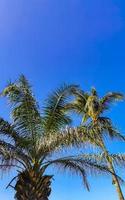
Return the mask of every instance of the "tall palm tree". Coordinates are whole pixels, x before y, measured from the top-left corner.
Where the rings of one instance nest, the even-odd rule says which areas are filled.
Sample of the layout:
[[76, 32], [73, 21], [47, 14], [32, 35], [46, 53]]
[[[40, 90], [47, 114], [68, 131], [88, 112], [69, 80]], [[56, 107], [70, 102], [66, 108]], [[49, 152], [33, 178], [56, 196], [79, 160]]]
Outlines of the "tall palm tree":
[[[71, 123], [71, 119], [65, 111], [65, 106], [69, 101], [69, 97], [78, 87], [74, 85], [64, 85], [51, 94], [46, 100], [41, 113], [37, 102], [32, 92], [30, 85], [24, 76], [22, 76], [15, 82], [10, 84], [3, 90], [2, 95], [7, 98], [11, 106], [11, 121], [9, 122], [0, 117], [0, 155], [1, 169], [5, 170], [13, 167], [17, 169], [17, 174], [8, 185], [9, 186], [13, 187], [16, 192], [15, 195], [15, 199], [20, 200], [47, 200], [51, 192], [51, 183], [53, 175], [46, 175], [46, 169], [51, 166], [54, 166], [60, 169], [68, 170], [72, 172], [76, 173], [82, 177], [85, 187], [89, 190], [89, 185], [87, 179], [87, 173], [90, 171], [108, 172], [106, 165], [100, 165], [94, 160], [75, 153], [63, 155], [61, 154], [61, 150], [75, 147], [79, 148], [83, 148], [85, 139], [81, 139], [82, 133], [74, 128], [64, 128]], [[17, 181], [15, 185], [13, 185], [13, 181]]]
[[115, 175], [115, 171], [113, 161], [106, 147], [104, 140], [104, 136], [108, 136], [112, 139], [116, 138], [117, 139], [124, 140], [125, 142], [125, 137], [120, 134], [112, 124], [112, 120], [104, 116], [104, 112], [110, 108], [111, 104], [117, 101], [123, 100], [124, 96], [120, 93], [114, 92], [107, 93], [104, 97], [101, 98], [99, 97], [95, 88], [92, 88], [91, 92], [90, 93], [84, 92], [85, 91], [79, 89], [77, 92], [75, 90], [76, 99], [71, 103], [67, 104], [67, 108], [65, 109], [71, 110], [77, 112], [81, 117], [82, 115], [82, 120], [81, 129], [85, 130], [85, 128], [87, 128], [90, 141], [100, 147], [103, 151], [108, 165], [108, 168], [114, 173], [112, 176], [112, 182], [115, 186], [119, 197], [119, 200], [124, 200], [124, 198], [118, 178]]

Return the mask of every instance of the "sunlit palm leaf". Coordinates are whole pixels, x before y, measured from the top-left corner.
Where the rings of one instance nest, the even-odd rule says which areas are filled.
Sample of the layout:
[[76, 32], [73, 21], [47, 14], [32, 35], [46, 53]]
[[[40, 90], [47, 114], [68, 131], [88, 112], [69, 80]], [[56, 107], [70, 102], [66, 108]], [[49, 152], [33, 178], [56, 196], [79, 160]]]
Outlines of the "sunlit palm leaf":
[[44, 113], [43, 111], [44, 117], [44, 123], [46, 131], [53, 130], [60, 130], [58, 129], [63, 127], [63, 126], [71, 124], [72, 121], [68, 114], [65, 111], [65, 107], [68, 102], [69, 102], [69, 98], [74, 92], [78, 87], [79, 86], [73, 85], [63, 85], [63, 86], [59, 88], [55, 91], [46, 99], [44, 109], [43, 107]]
[[13, 123], [15, 128], [20, 134], [21, 135], [26, 135], [30, 134], [35, 137], [35, 132], [39, 130], [41, 127], [41, 117], [40, 115], [38, 106], [36, 101], [32, 93], [31, 88], [28, 82], [24, 76], [21, 76], [18, 82], [12, 84], [12, 83], [7, 87], [4, 89], [3, 94], [3, 95], [8, 97], [9, 100], [13, 107], [12, 110], [12, 115]]
[[59, 171], [61, 169], [67, 170], [68, 169], [69, 171], [74, 173], [74, 172], [82, 177], [85, 187], [89, 190], [89, 186], [87, 178], [88, 173], [89, 174], [93, 174], [93, 173], [97, 175], [107, 173], [111, 173], [108, 169], [106, 165], [104, 164], [99, 163], [97, 159], [94, 159], [90, 156], [85, 156], [77, 155], [79, 156], [74, 156], [62, 158], [59, 158], [55, 160], [51, 161], [46, 164], [47, 167], [53, 165], [57, 166]]
[[100, 99], [101, 108], [101, 112], [103, 112], [105, 110], [109, 109], [111, 104], [117, 101], [120, 101], [124, 99], [124, 95], [121, 93], [113, 92], [109, 92], [111, 93], [107, 93], [104, 97]]

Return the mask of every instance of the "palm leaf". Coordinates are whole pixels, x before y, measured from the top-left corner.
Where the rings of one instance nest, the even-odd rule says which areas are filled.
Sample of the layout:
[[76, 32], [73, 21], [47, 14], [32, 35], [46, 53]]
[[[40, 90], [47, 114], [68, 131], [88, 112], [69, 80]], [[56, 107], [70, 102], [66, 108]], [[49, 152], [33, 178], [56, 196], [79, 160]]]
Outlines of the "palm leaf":
[[81, 177], [83, 181], [83, 183], [85, 187], [89, 192], [90, 188], [87, 178], [87, 175], [85, 170], [83, 166], [82, 167], [81, 163], [77, 162], [80, 160], [75, 159], [73, 159], [69, 158], [65, 159], [61, 158], [63, 159], [58, 159], [53, 161], [49, 163], [49, 165], [53, 165], [57, 167], [60, 170], [69, 171], [69, 172], [77, 175]]
[[72, 120], [71, 119], [65, 111], [65, 107], [69, 101], [69, 97], [71, 97], [71, 96], [78, 87], [79, 86], [73, 85], [63, 85], [55, 91], [46, 99], [44, 108], [43, 109], [44, 119], [44, 123], [46, 131], [53, 130], [58, 130], [61, 126], [61, 128], [66, 125], [68, 125], [70, 124]]
[[102, 134], [106, 136], [107, 136], [108, 134], [111, 139], [115, 139], [123, 141], [125, 141], [125, 136], [120, 133], [113, 125], [110, 119], [105, 117], [99, 117], [98, 120], [98, 129], [101, 129], [99, 130], [103, 133]]
[[[90, 160], [94, 163], [95, 163], [99, 166], [105, 166], [108, 170], [108, 166], [107, 159], [105, 153], [99, 153], [97, 154], [91, 153], [87, 154], [84, 154], [79, 157], [82, 157], [83, 159]], [[120, 168], [125, 166], [125, 154], [109, 154], [109, 157], [112, 159], [113, 165], [117, 167], [117, 168], [121, 167]], [[119, 175], [115, 174], [120, 182], [120, 183], [124, 184], [122, 183], [125, 183], [125, 182]], [[114, 175], [110, 170], [109, 170], [112, 175]]]
[[115, 102], [118, 101], [124, 100], [124, 95], [121, 93], [113, 92], [111, 92], [107, 94], [102, 98], [100, 99], [101, 107], [101, 112], [103, 112], [105, 110], [109, 109], [110, 105]]
[[79, 155], [77, 156], [70, 156], [63, 158], [59, 158], [55, 160], [53, 160], [47, 163], [45, 163], [44, 167], [47, 167], [53, 165], [57, 166], [60, 170], [64, 169], [65, 170], [69, 170], [69, 172], [74, 172], [82, 177], [85, 187], [89, 190], [89, 184], [87, 179], [87, 175], [89, 174], [93, 174], [93, 173], [97, 175], [98, 173], [98, 175], [106, 173], [112, 174], [112, 173], [107, 167], [105, 164], [98, 163], [96, 159], [93, 159], [93, 157]]
[[24, 76], [22, 75], [19, 80], [15, 83], [12, 84], [12, 83], [7, 87], [4, 89], [3, 94], [5, 96], [7, 96], [12, 106], [12, 114], [13, 124], [15, 128], [16, 131], [21, 135], [26, 136], [30, 133], [32, 137], [35, 137], [35, 133], [39, 131], [40, 132], [42, 133], [41, 122], [41, 118], [38, 105], [32, 93], [31, 88], [28, 82]]

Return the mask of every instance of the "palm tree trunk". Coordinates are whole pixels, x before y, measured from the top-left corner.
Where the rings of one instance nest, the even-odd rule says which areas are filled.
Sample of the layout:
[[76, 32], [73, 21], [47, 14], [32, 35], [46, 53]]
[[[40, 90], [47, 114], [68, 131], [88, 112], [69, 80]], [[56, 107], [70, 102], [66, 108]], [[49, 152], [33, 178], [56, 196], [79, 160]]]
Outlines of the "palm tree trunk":
[[[113, 175], [112, 174], [113, 180], [113, 184], [115, 185], [117, 193], [118, 193], [119, 200], [124, 200], [124, 197], [122, 193], [121, 187], [119, 183], [119, 181], [116, 175]], [[115, 174], [115, 172], [114, 168], [112, 164], [112, 162], [109, 157], [108, 158], [107, 160], [108, 162], [108, 166], [112, 173]], [[110, 160], [109, 162], [108, 160]]]
[[27, 171], [27, 170], [19, 174], [17, 182], [15, 186], [16, 193], [15, 195], [15, 199], [18, 200], [48, 200], [48, 198], [51, 192], [50, 183], [51, 185], [51, 180], [52, 176], [44, 175], [39, 171], [39, 173], [37, 170], [37, 172], [32, 169]]
[[105, 154], [108, 165], [109, 170], [113, 173], [112, 178], [114, 186], [115, 185], [117, 193], [118, 193], [119, 200], [125, 200], [123, 195], [119, 181], [117, 175], [114, 174], [116, 174], [115, 171], [112, 161], [112, 160], [109, 154], [108, 153], [108, 152], [103, 141], [101, 139], [101, 145], [103, 150]]

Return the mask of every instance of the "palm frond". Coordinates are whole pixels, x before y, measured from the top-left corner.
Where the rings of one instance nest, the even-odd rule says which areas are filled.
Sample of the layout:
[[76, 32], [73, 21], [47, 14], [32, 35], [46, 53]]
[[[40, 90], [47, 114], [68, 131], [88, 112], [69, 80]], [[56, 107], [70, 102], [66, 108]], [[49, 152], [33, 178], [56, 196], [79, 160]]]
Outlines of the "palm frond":
[[25, 137], [20, 136], [20, 135], [15, 129], [14, 125], [13, 125], [7, 121], [2, 118], [0, 118], [0, 135], [6, 136], [12, 140], [12, 141], [15, 145], [16, 146], [20, 145], [21, 148], [26, 148], [24, 147], [28, 148], [28, 146], [31, 142], [30, 140]]
[[65, 107], [69, 101], [69, 97], [71, 97], [71, 96], [78, 87], [79, 86], [73, 85], [65, 85], [65, 84], [59, 88], [55, 91], [46, 99], [44, 109], [43, 107], [44, 121], [46, 123], [44, 123], [46, 131], [53, 130], [59, 130], [60, 126], [62, 128], [63, 126], [68, 125], [72, 122], [71, 118], [68, 115], [65, 110]]
[[77, 149], [84, 148], [89, 145], [88, 144], [95, 146], [99, 146], [99, 144], [95, 142], [95, 133], [92, 132], [94, 131], [89, 130], [87, 126], [80, 126], [78, 127], [67, 127], [61, 131], [59, 132], [53, 132], [41, 138], [42, 139], [38, 142], [40, 143], [38, 150], [38, 153], [39, 157], [43, 156], [47, 157], [47, 156], [52, 154], [53, 152], [57, 152], [64, 149], [71, 148], [75, 148]]
[[[87, 154], [84, 153], [80, 155], [81, 157], [85, 159], [89, 159], [93, 161], [94, 162], [98, 163], [98, 165], [107, 165], [107, 160], [106, 156], [104, 152], [96, 154], [94, 153], [87, 153], [89, 154], [85, 153]], [[109, 152], [109, 157], [112, 159], [113, 163], [116, 167], [124, 167], [125, 165], [125, 154], [120, 153], [116, 154], [110, 154]]]
[[104, 97], [100, 99], [101, 108], [101, 112], [103, 112], [105, 110], [109, 109], [110, 105], [115, 102], [118, 101], [124, 100], [124, 95], [122, 93], [114, 92], [109, 92], [111, 93], [107, 93]]
[[32, 133], [32, 138], [35, 131], [35, 133], [38, 132], [40, 130], [42, 133], [41, 126], [41, 117], [39, 112], [39, 108], [37, 103], [32, 93], [31, 88], [26, 78], [22, 75], [19, 80], [15, 83], [11, 84], [3, 90], [3, 95], [8, 97], [9, 100], [12, 105], [12, 117], [14, 126], [17, 131], [22, 135], [27, 135]]
[[6, 135], [15, 141], [16, 141], [20, 138], [19, 137], [18, 133], [14, 130], [14, 126], [12, 125], [7, 121], [2, 118], [0, 118], [0, 134], [2, 134]]
[[117, 167], [125, 167], [125, 154], [119, 153], [117, 154], [110, 154], [111, 159], [112, 157], [113, 164]]
[[39, 142], [40, 142], [39, 148], [38, 149], [38, 153], [39, 157], [44, 156], [44, 155], [47, 156], [50, 154], [54, 153], [53, 152], [61, 150], [65, 148], [70, 148], [75, 147], [79, 148], [85, 146], [85, 142], [88, 141], [87, 138], [83, 137], [85, 136], [85, 133], [80, 131], [79, 128], [68, 128], [68, 127], [66, 128], [60, 132], [53, 132], [44, 136]]
[[20, 163], [24, 166], [30, 167], [30, 156], [26, 155], [22, 149], [21, 150], [20, 146], [18, 147], [4, 141], [1, 141], [0, 139], [0, 157], [3, 164], [4, 162], [4, 165], [7, 161], [7, 164], [14, 161], [18, 161]]
[[50, 162], [49, 165], [53, 165], [57, 167], [59, 169], [57, 170], [69, 171], [69, 172], [77, 175], [81, 177], [83, 181], [83, 183], [86, 189], [89, 191], [90, 189], [89, 183], [88, 183], [86, 171], [85, 172], [84, 166], [82, 166], [78, 159], [65, 158], [63, 159], [64, 158], [60, 159], [62, 158], [55, 160]]
[[89, 191], [89, 186], [87, 178], [87, 175], [90, 174], [100, 175], [103, 174], [112, 174], [112, 173], [104, 163], [102, 164], [98, 162], [97, 163], [97, 159], [93, 159], [93, 157], [79, 155], [77, 156], [70, 156], [63, 158], [59, 158], [55, 160], [53, 160], [45, 164], [46, 167], [53, 165], [57, 166], [59, 170], [60, 169], [69, 170], [71, 172], [76, 173], [82, 177], [85, 186]]
[[[108, 164], [106, 156], [104, 152], [100, 153], [97, 154], [93, 153], [85, 154], [85, 153], [80, 155], [80, 157], [84, 158], [82, 159], [90, 160], [95, 163], [99, 166], [105, 166], [108, 170]], [[117, 167], [117, 168], [121, 167], [120, 168], [125, 166], [125, 154], [109, 154], [109, 156], [112, 161], [113, 165]], [[113, 174], [109, 169], [109, 171], [111, 174], [112, 175], [118, 176], [117, 177], [120, 183], [123, 183], [121, 184], [125, 183], [125, 181], [117, 174]]]
[[89, 95], [88, 93], [83, 91], [84, 90], [78, 89], [79, 90], [75, 91], [74, 95], [75, 97], [76, 98], [65, 106], [65, 109], [69, 111], [74, 112], [77, 114], [84, 115], [86, 112], [86, 103], [89, 96]]
[[112, 139], [115, 139], [123, 141], [125, 141], [125, 136], [120, 133], [113, 125], [111, 120], [109, 118], [103, 117], [99, 117], [98, 120], [98, 129], [100, 129], [100, 132], [105, 135], [110, 135], [108, 136]]

